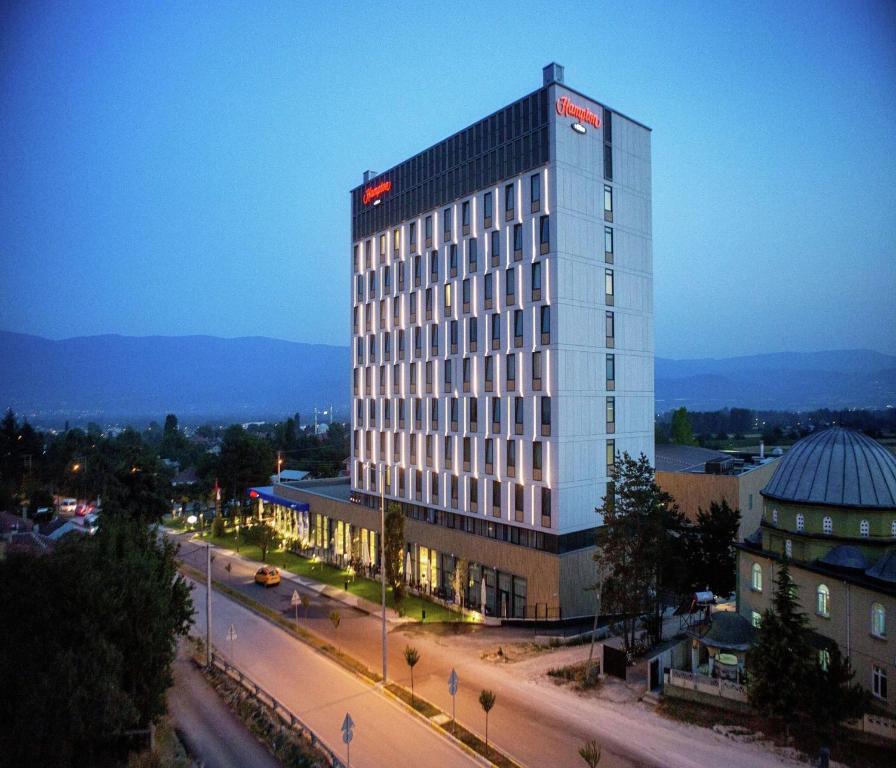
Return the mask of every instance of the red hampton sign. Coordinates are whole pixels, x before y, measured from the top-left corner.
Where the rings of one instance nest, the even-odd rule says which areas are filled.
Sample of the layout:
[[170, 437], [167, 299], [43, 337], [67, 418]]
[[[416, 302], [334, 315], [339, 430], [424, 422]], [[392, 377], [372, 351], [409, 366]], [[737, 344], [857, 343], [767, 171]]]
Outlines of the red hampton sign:
[[558, 98], [555, 105], [558, 115], [571, 117], [590, 124], [596, 128], [601, 128], [601, 119], [598, 115], [585, 107], [574, 104], [566, 95]]
[[379, 183], [364, 190], [362, 200], [365, 205], [377, 199], [384, 194], [390, 191], [392, 187], [392, 183], [390, 180], [386, 180]]

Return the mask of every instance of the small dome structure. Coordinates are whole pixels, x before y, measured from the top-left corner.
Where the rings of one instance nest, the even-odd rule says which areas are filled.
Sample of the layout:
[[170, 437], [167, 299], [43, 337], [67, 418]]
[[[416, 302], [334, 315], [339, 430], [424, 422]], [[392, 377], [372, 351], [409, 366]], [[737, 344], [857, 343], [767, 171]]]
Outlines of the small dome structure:
[[774, 475], [762, 492], [764, 497], [786, 502], [828, 506], [876, 509], [896, 509], [896, 457], [878, 442], [856, 431], [839, 427], [835, 427], [814, 433], [796, 442], [780, 461]]
[[888, 549], [877, 561], [873, 566], [866, 571], [867, 576], [880, 581], [896, 584], [896, 549]]
[[839, 568], [863, 571], [868, 568], [868, 564], [864, 555], [861, 550], [853, 546], [842, 544], [831, 549], [824, 557], [820, 558], [819, 562], [823, 564]]

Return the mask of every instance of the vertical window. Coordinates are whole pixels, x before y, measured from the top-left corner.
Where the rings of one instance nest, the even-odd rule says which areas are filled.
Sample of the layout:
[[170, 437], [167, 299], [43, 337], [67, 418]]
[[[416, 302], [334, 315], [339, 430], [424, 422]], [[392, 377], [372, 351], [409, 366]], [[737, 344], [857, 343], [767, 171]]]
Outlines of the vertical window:
[[486, 391], [493, 391], [494, 387], [494, 356], [485, 356], [485, 385]]
[[500, 231], [496, 230], [491, 233], [490, 254], [491, 266], [498, 266], [500, 262]]
[[491, 316], [491, 329], [492, 349], [495, 350], [499, 348], [500, 344], [500, 313], [493, 313]]
[[416, 222], [411, 222], [409, 225], [409, 238], [410, 248], [412, 251], [416, 249]]
[[445, 242], [449, 241], [451, 238], [451, 208], [444, 208], [443, 215], [443, 238]]
[[515, 484], [514, 488], [515, 490], [515, 522], [523, 522], [524, 518], [524, 488], [522, 484]]
[[516, 347], [521, 347], [523, 344], [523, 310], [514, 310], [514, 342]]
[[400, 250], [400, 229], [396, 227], [393, 231], [393, 251], [397, 254]]
[[532, 470], [533, 480], [539, 481], [542, 480], [543, 462], [543, 442], [539, 441], [533, 442], [532, 461]]
[[615, 425], [615, 397], [606, 397], [606, 420], [608, 427], [611, 425]]
[[874, 602], [871, 608], [871, 633], [875, 636], [881, 638], [886, 637], [886, 611], [883, 605], [878, 602]]
[[498, 396], [491, 399], [492, 419], [492, 431], [495, 433], [500, 433], [501, 429], [501, 400]]
[[511, 353], [506, 356], [506, 382], [507, 388], [512, 390], [516, 388], [516, 354]]
[[531, 176], [530, 183], [531, 212], [538, 212], [541, 208], [541, 178], [540, 174], [535, 174]]
[[614, 295], [614, 272], [610, 269], [605, 269], [605, 292], [607, 300], [607, 304], [613, 304], [612, 300]]
[[772, 523], [775, 525], [779, 524], [778, 523], [778, 510], [773, 508], [772, 513]]
[[516, 477], [516, 440], [506, 440], [506, 474], [511, 477]]
[[462, 203], [462, 220], [463, 234], [469, 234], [470, 228], [470, 201], [466, 201]]
[[439, 269], [439, 252], [435, 250], [430, 253], [431, 255], [430, 282], [434, 283], [438, 281]]
[[492, 473], [494, 464], [494, 440], [488, 437], [485, 441], [485, 471], [488, 473]]
[[785, 542], [785, 555], [788, 559], [792, 559], [793, 551], [792, 542], [789, 538]]
[[444, 454], [445, 468], [451, 471], [453, 464], [453, 458], [452, 439], [449, 435], [444, 438]]
[[860, 521], [859, 532], [860, 536], [864, 537], [868, 537], [870, 534], [870, 524], [868, 520], [864, 519]]
[[612, 187], [608, 185], [604, 185], [603, 205], [605, 214], [613, 214], [613, 191]]
[[542, 527], [549, 528], [551, 527], [551, 489], [546, 487], [541, 487], [541, 523]]
[[539, 231], [540, 253], [545, 254], [549, 252], [550, 246], [550, 225], [549, 216], [545, 215], [540, 217], [539, 224]]
[[796, 518], [796, 531], [803, 531], [805, 524], [805, 516], [801, 513], [797, 513]]
[[613, 168], [612, 147], [610, 143], [605, 143], [603, 156], [604, 158], [604, 177], [608, 180], [613, 180]]
[[550, 344], [551, 324], [551, 313], [549, 305], [543, 305], [540, 310], [540, 319], [541, 341], [542, 344]]
[[425, 247], [430, 247], [432, 243], [432, 216], [430, 215], [425, 218], [425, 241], [426, 239]]
[[540, 261], [532, 264], [531, 271], [531, 301], [538, 301], [541, 299], [542, 279], [542, 264]]
[[501, 485], [500, 481], [496, 480], [492, 482], [492, 502], [493, 516], [497, 517], [501, 517]]
[[551, 433], [551, 398], [548, 396], [541, 396], [540, 400], [541, 432], [542, 436], [549, 436]]
[[493, 305], [493, 274], [490, 272], [484, 276], [484, 300], [486, 309], [491, 309]]
[[613, 229], [610, 227], [605, 227], [604, 230], [605, 252], [605, 260], [612, 263], [613, 259], [612, 257], [614, 253], [614, 240]]
[[605, 315], [606, 329], [606, 346], [612, 349], [615, 345], [615, 316], [613, 311], [606, 311]]
[[522, 224], [518, 223], [514, 225], [513, 234], [514, 260], [519, 260], [522, 258], [523, 246], [523, 235]]
[[444, 308], [445, 312], [450, 314], [452, 307], [452, 284], [446, 283], [444, 287]]
[[476, 273], [478, 266], [478, 243], [476, 238], [471, 238], [468, 242], [468, 271], [471, 273]]
[[451, 243], [449, 250], [449, 274], [451, 278], [457, 276], [457, 244]]
[[539, 351], [534, 351], [531, 355], [532, 387], [536, 390], [540, 390], [542, 386], [542, 353]]
[[607, 475], [612, 476], [614, 471], [616, 457], [615, 454], [615, 439], [606, 440], [606, 471]]
[[826, 617], [830, 617], [830, 591], [826, 584], [820, 584], [817, 589], [816, 598], [816, 611], [819, 616]]
[[478, 317], [472, 317], [468, 319], [468, 336], [469, 352], [476, 352], [478, 345]]
[[762, 592], [763, 586], [763, 582], [762, 569], [760, 563], [753, 563], [751, 571], [751, 587], [753, 591]]
[[515, 267], [510, 267], [505, 272], [505, 290], [506, 300], [508, 304], [513, 304], [515, 301], [515, 286], [516, 282], [515, 277]]
[[872, 692], [875, 697], [885, 700], [888, 698], [887, 691], [887, 677], [885, 668], [875, 664], [872, 670]]
[[751, 611], [751, 623], [754, 628], [759, 628], [761, 624], [761, 614], [755, 611]]
[[386, 254], [387, 242], [387, 238], [385, 233], [380, 235], [379, 240], [379, 259], [381, 264], [385, 262]]
[[356, 243], [353, 248], [353, 268], [356, 273], [360, 271], [359, 247]]
[[615, 356], [612, 354], [606, 354], [606, 379], [607, 389], [611, 390], [615, 389]]
[[493, 211], [493, 196], [492, 192], [486, 192], [483, 198], [483, 219], [484, 227], [488, 228], [492, 225]]
[[818, 654], [818, 664], [821, 670], [826, 672], [829, 668], [830, 662], [830, 651], [826, 649], [819, 649]]
[[462, 285], [462, 292], [463, 312], [467, 314], [470, 310], [470, 300], [471, 292], [470, 279], [468, 278], [463, 280]]
[[505, 220], [511, 220], [514, 218], [515, 210], [515, 199], [514, 184], [506, 184], [504, 193], [505, 211]]
[[523, 434], [524, 428], [524, 399], [518, 396], [514, 398], [514, 417], [515, 433], [520, 435]]

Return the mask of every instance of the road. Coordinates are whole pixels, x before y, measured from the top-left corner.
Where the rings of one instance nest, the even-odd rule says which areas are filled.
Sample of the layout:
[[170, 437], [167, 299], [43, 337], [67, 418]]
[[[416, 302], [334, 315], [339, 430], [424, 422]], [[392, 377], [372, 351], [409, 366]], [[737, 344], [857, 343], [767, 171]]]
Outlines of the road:
[[[356, 725], [351, 746], [351, 765], [355, 768], [409, 767], [425, 764], [449, 768], [468, 768], [481, 764], [436, 730], [408, 712], [372, 686], [271, 623], [217, 592], [214, 596], [212, 619], [212, 641], [223, 657], [229, 657], [236, 666], [300, 718], [335, 752], [344, 758], [346, 753], [340, 728], [346, 713], [350, 713]], [[195, 584], [193, 592], [197, 633], [205, 633], [205, 587]], [[233, 643], [226, 638], [232, 624], [237, 636]]]
[[168, 693], [169, 712], [175, 726], [191, 756], [205, 768], [281, 768], [279, 764], [233, 712], [229, 708], [185, 654], [180, 652], [174, 666], [174, 684]]
[[[452, 712], [447, 680], [453, 667], [461, 678], [455, 704], [458, 722], [482, 737], [485, 719], [477, 698], [484, 687], [496, 692], [497, 701], [489, 716], [489, 741], [522, 765], [578, 768], [582, 763], [578, 750], [583, 743], [595, 738], [603, 748], [602, 768], [632, 768], [636, 766], [660, 766], [664, 768], [700, 768], [723, 765], [727, 768], [770, 768], [790, 764], [755, 744], [736, 744], [713, 732], [663, 719], [641, 705], [616, 705], [597, 698], [584, 698], [565, 688], [519, 679], [502, 666], [480, 659], [481, 653], [452, 640], [452, 635], [421, 630], [418, 625], [395, 625], [389, 631], [389, 678], [410, 688], [410, 673], [403, 656], [405, 645], [412, 644], [421, 655], [414, 674], [416, 691], [446, 712]], [[309, 590], [312, 602], [307, 620], [300, 608], [300, 623], [363, 662], [373, 671], [381, 670], [380, 620]], [[252, 583], [257, 565], [218, 548], [213, 566], [213, 578], [288, 616], [294, 616], [288, 600], [294, 590], [307, 591], [290, 581], [267, 590]], [[204, 547], [182, 539], [184, 559], [203, 572], [205, 567]], [[335, 632], [327, 617], [330, 611], [338, 608], [343, 620]], [[467, 626], [460, 631], [489, 632]], [[230, 561], [231, 573], [223, 567]]]

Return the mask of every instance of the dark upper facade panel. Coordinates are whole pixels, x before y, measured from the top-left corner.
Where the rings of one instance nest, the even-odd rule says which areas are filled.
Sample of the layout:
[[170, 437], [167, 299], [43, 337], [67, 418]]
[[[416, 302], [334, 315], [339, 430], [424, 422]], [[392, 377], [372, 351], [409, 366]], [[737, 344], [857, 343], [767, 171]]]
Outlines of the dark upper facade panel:
[[[387, 171], [376, 176], [352, 191], [352, 240], [358, 240], [495, 183], [544, 164], [549, 161], [549, 122], [548, 87], [543, 87]], [[372, 199], [364, 200], [365, 191], [379, 188], [376, 205]]]

